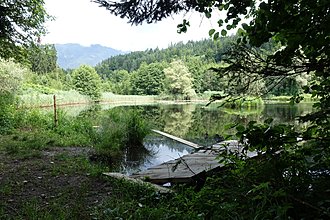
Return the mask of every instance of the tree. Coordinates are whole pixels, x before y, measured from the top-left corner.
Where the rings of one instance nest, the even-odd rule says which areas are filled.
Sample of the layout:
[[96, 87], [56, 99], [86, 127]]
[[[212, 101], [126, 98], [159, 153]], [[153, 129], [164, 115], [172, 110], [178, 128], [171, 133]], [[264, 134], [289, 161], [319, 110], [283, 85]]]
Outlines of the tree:
[[42, 45], [38, 44], [40, 45], [31, 45], [28, 50], [28, 59], [31, 66], [31, 70], [34, 72], [41, 74], [49, 73], [56, 70], [57, 66], [57, 52], [54, 45]]
[[26, 0], [22, 1], [18, 0], [2, 0], [0, 3], [0, 57], [7, 59], [9, 58], [13, 58], [19, 61], [25, 60], [27, 55], [27, 50], [31, 43], [37, 42], [39, 37], [43, 35], [46, 31], [44, 25], [45, 21], [50, 18], [45, 9], [43, 0]]
[[129, 94], [130, 86], [130, 75], [127, 70], [115, 70], [108, 74], [107, 79], [104, 84], [107, 88], [110, 91], [117, 94]]
[[165, 87], [168, 93], [175, 96], [175, 97], [179, 96], [183, 96], [184, 99], [191, 99], [194, 95], [195, 97], [195, 92], [193, 88], [193, 83], [192, 76], [188, 69], [184, 64], [182, 61], [178, 60], [170, 63], [170, 65], [168, 68], [164, 69], [165, 77]]
[[[313, 1], [303, 0], [273, 0], [265, 1], [247, 0], [241, 1], [233, 0], [197, 1], [193, 0], [181, 1], [164, 0], [152, 1], [140, 1], [130, 0], [118, 2], [110, 2], [103, 0], [94, 0], [112, 13], [128, 19], [131, 24], [140, 24], [145, 21], [149, 23], [158, 21], [175, 13], [182, 11], [194, 10], [203, 14], [208, 18], [216, 14], [218, 10], [226, 12], [226, 18], [218, 20], [219, 28], [210, 30], [209, 35], [215, 39], [225, 36], [228, 30], [237, 28], [242, 18], [249, 18], [251, 22], [241, 24], [242, 28], [238, 30], [239, 37], [235, 47], [230, 48], [226, 54], [227, 67], [218, 69], [220, 76], [229, 78], [229, 84], [239, 90], [228, 90], [226, 97], [243, 93], [250, 90], [253, 84], [266, 79], [275, 82], [280, 82], [289, 77], [296, 77], [301, 74], [313, 75], [313, 81], [304, 89], [320, 99], [315, 105], [318, 110], [299, 119], [301, 123], [308, 122], [306, 129], [300, 130], [290, 125], [272, 125], [271, 120], [266, 120], [264, 124], [257, 124], [252, 122], [245, 127], [237, 126], [237, 136], [245, 142], [244, 149], [254, 150], [260, 153], [260, 160], [251, 160], [247, 161], [237, 160], [229, 166], [236, 171], [220, 177], [220, 181], [212, 181], [213, 188], [204, 191], [208, 199], [210, 195], [218, 195], [214, 198], [227, 198], [223, 205], [213, 206], [219, 208], [226, 206], [225, 212], [230, 213], [240, 211], [240, 218], [317, 218], [324, 219], [330, 216], [329, 192], [330, 172], [330, 82], [329, 78], [330, 62], [330, 4], [329, 0], [317, 0]], [[268, 54], [260, 53], [260, 47], [271, 39], [282, 47]], [[185, 32], [189, 26], [189, 21], [183, 19], [183, 23], [178, 25], [178, 32]], [[247, 214], [245, 210], [251, 210], [251, 207], [259, 207], [254, 216]], [[291, 101], [298, 102], [303, 98], [297, 95]], [[225, 186], [217, 191], [219, 185]], [[212, 98], [223, 98], [223, 95]], [[231, 188], [225, 187], [227, 183]], [[234, 157], [229, 157], [231, 162]]]
[[73, 71], [72, 76], [73, 85], [76, 90], [82, 94], [90, 97], [94, 100], [98, 100], [101, 96], [101, 81], [100, 77], [97, 73], [93, 67], [86, 65], [81, 65], [81, 66]]
[[163, 91], [164, 77], [164, 64], [162, 63], [153, 63], [149, 64], [145, 63], [142, 63], [139, 69], [135, 72], [133, 74], [131, 78], [131, 82], [132, 92], [133, 94], [142, 95], [158, 95]]

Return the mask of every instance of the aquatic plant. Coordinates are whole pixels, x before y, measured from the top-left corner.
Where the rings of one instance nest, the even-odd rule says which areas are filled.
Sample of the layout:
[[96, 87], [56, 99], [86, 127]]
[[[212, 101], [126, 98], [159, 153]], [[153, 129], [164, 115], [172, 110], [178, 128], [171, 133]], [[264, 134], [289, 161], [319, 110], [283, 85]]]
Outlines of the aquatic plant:
[[125, 112], [120, 109], [111, 109], [105, 114], [100, 126], [99, 135], [99, 142], [97, 145], [99, 149], [118, 150], [122, 150], [129, 147], [141, 147], [143, 142], [144, 137], [149, 133], [150, 129], [147, 123], [141, 116], [138, 111], [134, 110], [129, 110]]

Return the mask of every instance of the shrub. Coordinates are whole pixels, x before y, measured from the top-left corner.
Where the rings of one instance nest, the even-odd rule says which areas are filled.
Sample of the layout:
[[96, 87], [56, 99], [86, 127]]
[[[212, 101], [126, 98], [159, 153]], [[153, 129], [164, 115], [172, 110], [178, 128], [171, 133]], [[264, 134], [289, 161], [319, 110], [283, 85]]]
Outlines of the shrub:
[[28, 70], [16, 63], [11, 60], [7, 61], [0, 59], [0, 133], [8, 132], [13, 127], [14, 121], [13, 123], [14, 118], [15, 102], [15, 94], [19, 91], [22, 82], [23, 76]]
[[16, 93], [20, 88], [23, 78], [23, 77], [28, 71], [29, 70], [16, 63], [11, 60], [7, 61], [4, 60], [0, 58], [0, 95], [6, 94], [9, 93]]

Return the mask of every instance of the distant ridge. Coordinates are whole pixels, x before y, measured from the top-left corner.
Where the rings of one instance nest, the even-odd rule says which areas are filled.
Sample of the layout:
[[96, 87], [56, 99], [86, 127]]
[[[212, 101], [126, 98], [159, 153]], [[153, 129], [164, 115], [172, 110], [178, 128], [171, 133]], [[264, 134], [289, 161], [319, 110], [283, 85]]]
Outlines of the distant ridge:
[[73, 69], [78, 67], [83, 64], [87, 64], [93, 66], [104, 60], [113, 56], [126, 53], [125, 52], [113, 49], [114, 48], [107, 47], [97, 44], [89, 46], [83, 46], [79, 44], [69, 43], [71, 44], [54, 44], [57, 51], [58, 63], [61, 68], [68, 69]]

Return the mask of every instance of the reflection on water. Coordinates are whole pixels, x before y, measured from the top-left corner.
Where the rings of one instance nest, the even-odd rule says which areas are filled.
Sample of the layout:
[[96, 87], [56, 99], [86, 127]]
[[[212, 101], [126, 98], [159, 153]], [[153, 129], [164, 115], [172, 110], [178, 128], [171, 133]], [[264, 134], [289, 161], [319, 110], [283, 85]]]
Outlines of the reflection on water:
[[[305, 115], [313, 110], [312, 105], [308, 104], [291, 105], [287, 104], [267, 104], [261, 109], [236, 110], [222, 109], [214, 105], [207, 107], [204, 105], [192, 104], [170, 105], [127, 106], [125, 107], [117, 107], [122, 109], [133, 108], [138, 109], [152, 125], [156, 129], [167, 132], [174, 135], [204, 146], [209, 146], [217, 142], [222, 136], [233, 135], [236, 131], [228, 125], [239, 124], [247, 125], [251, 121], [261, 122], [270, 117], [274, 119], [274, 123], [288, 123], [292, 124], [296, 123], [297, 116]], [[129, 174], [143, 170], [170, 160], [178, 158], [193, 151], [193, 149], [165, 137], [161, 137], [155, 134], [152, 134], [145, 139], [144, 144], [146, 152], [127, 152], [126, 156], [123, 161], [121, 167], [120, 172]]]
[[[119, 108], [125, 111], [132, 108], [140, 111], [143, 117], [151, 124], [153, 129], [163, 131], [198, 144], [205, 146], [209, 146], [219, 141], [219, 137], [236, 134], [231, 125], [240, 124], [246, 125], [251, 121], [261, 122], [270, 117], [274, 119], [274, 123], [282, 123], [297, 124], [296, 117], [306, 114], [313, 111], [312, 104], [300, 104], [296, 105], [284, 104], [265, 104], [262, 108], [254, 109], [242, 109], [238, 110], [219, 108], [215, 102], [206, 108], [204, 104], [156, 104], [133, 106], [120, 106], [106, 105], [69, 107], [60, 107], [66, 114], [73, 115], [80, 117], [97, 117], [102, 111], [114, 108]], [[154, 134], [152, 134], [144, 140], [145, 149], [127, 149], [120, 167], [115, 170], [128, 174], [149, 168], [150, 167], [177, 158], [186, 154], [190, 153], [193, 149], [164, 137]], [[233, 135], [232, 139], [236, 138]]]
[[159, 136], [155, 134], [152, 134], [145, 138], [144, 143], [145, 149], [139, 149], [139, 152], [126, 152], [125, 157], [122, 162], [120, 168], [116, 171], [126, 174], [130, 174], [145, 170], [150, 167], [157, 165], [170, 160], [176, 159], [187, 154], [191, 153], [194, 149], [187, 147], [187, 146], [164, 137]]

